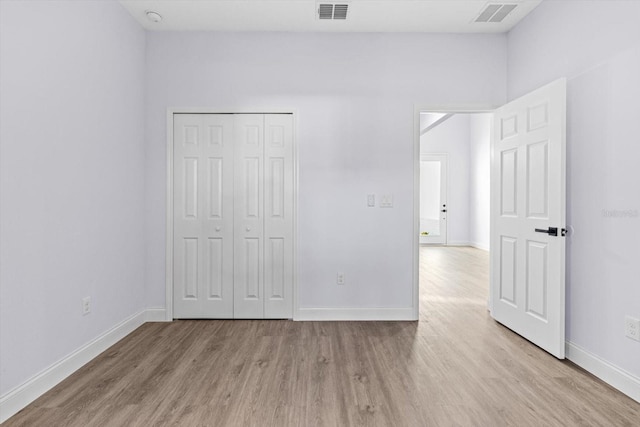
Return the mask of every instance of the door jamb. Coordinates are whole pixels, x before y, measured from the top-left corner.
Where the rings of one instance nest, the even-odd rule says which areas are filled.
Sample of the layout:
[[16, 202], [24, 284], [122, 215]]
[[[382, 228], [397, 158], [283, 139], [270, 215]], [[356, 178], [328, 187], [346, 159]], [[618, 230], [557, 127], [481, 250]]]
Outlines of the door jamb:
[[[413, 262], [412, 269], [413, 281], [412, 304], [414, 320], [419, 320], [419, 239], [420, 177], [420, 112], [427, 112], [456, 113], [493, 113], [500, 105], [478, 104], [480, 105], [466, 104], [436, 105], [424, 103], [426, 104], [414, 104], [413, 119], [413, 130], [414, 140], [413, 163], [414, 178], [413, 193], [413, 233], [412, 244]], [[491, 138], [493, 138], [493, 127], [491, 127]], [[490, 277], [494, 273], [490, 271]]]
[[299, 173], [298, 164], [297, 127], [298, 111], [294, 108], [222, 108], [170, 107], [167, 111], [166, 122], [167, 126], [166, 131], [167, 142], [166, 149], [166, 170], [167, 174], [166, 193], [165, 280], [165, 321], [173, 321], [173, 207], [173, 134], [174, 130], [173, 121], [174, 114], [291, 114], [293, 118], [293, 127], [292, 131], [293, 141], [293, 194], [294, 198], [293, 209], [293, 242], [292, 315], [293, 320], [299, 320], [298, 287], [298, 192]]

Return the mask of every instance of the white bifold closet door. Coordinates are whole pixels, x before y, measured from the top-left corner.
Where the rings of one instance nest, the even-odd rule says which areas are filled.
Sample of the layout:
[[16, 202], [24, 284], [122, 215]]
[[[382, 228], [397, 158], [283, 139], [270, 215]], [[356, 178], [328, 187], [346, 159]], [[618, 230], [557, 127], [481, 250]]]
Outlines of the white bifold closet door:
[[289, 114], [174, 114], [174, 318], [291, 318], [293, 298], [293, 149], [292, 118]]

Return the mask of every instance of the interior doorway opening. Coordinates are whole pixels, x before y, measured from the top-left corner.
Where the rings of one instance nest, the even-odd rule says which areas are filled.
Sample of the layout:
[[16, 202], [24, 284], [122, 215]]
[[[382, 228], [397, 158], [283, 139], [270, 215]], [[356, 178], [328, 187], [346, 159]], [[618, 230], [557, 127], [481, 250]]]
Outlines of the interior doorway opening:
[[454, 112], [420, 111], [420, 124], [419, 219], [419, 245], [469, 246], [488, 251], [490, 239], [490, 153], [492, 112]]
[[[416, 108], [416, 189], [414, 193], [416, 206], [415, 245], [417, 265], [416, 299], [420, 293], [420, 274], [430, 263], [425, 257], [436, 256], [450, 247], [468, 247], [481, 252], [478, 256], [489, 258], [490, 242], [490, 209], [491, 143], [493, 124], [493, 109], [447, 110]], [[482, 290], [490, 294], [489, 267], [483, 264], [481, 278]], [[424, 250], [430, 247], [441, 247], [436, 251]], [[490, 311], [490, 297], [487, 303]], [[466, 266], [455, 266], [462, 269]]]
[[[488, 221], [483, 221], [476, 227], [475, 220], [483, 217], [472, 212], [487, 202], [486, 197], [471, 203], [463, 198], [458, 211], [465, 215], [464, 200], [467, 202], [467, 245], [481, 247], [475, 239], [484, 229], [489, 237], [490, 247], [489, 301], [488, 308], [493, 319], [560, 359], [565, 357], [565, 241], [563, 237], [567, 236], [566, 219], [566, 78], [560, 78], [491, 111], [485, 123], [485, 156], [473, 154], [467, 157], [473, 161], [466, 167], [449, 167], [463, 183], [478, 185], [487, 182], [484, 187], [488, 197]], [[416, 318], [419, 314], [418, 300], [420, 288], [419, 235], [420, 157], [423, 144], [420, 125], [415, 126], [414, 164], [415, 177], [414, 198], [414, 249]], [[449, 113], [481, 113], [477, 110], [443, 112], [432, 109], [415, 107], [416, 124], [420, 123], [420, 113], [438, 113], [441, 121]], [[448, 221], [447, 242], [451, 246], [454, 203], [448, 190], [447, 217]], [[462, 150], [468, 154], [479, 150], [480, 145], [472, 143]], [[487, 163], [489, 174], [478, 173]], [[472, 191], [467, 193], [474, 196], [483, 193]], [[476, 135], [471, 129], [468, 135]], [[456, 269], [465, 267], [456, 265]]]

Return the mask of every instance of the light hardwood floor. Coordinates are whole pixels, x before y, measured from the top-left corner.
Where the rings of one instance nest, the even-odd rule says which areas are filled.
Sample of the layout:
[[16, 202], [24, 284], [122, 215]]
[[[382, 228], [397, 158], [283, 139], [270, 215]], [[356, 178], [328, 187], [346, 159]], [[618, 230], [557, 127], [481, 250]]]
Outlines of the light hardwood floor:
[[302, 322], [280, 321], [181, 321], [146, 324], [104, 353], [6, 422], [6, 426], [338, 426], [640, 426], [640, 405], [569, 362], [560, 362], [492, 320], [487, 312], [488, 254], [474, 248], [421, 248], [421, 297], [420, 322]]

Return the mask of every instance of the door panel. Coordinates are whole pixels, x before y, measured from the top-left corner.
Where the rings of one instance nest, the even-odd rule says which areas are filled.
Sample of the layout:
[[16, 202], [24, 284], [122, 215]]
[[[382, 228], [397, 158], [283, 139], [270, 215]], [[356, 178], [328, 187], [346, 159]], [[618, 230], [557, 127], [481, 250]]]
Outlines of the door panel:
[[183, 244], [183, 259], [184, 273], [183, 277], [184, 283], [184, 291], [183, 295], [184, 299], [198, 300], [198, 292], [199, 261], [198, 252], [198, 238], [184, 238], [182, 242]]
[[233, 115], [174, 114], [174, 314], [174, 318], [229, 318], [233, 316], [233, 230], [226, 220], [233, 221], [233, 146], [231, 142], [233, 137]]
[[[495, 137], [492, 143], [492, 192], [491, 213], [492, 217], [491, 246], [499, 249], [491, 252], [491, 296], [492, 316], [498, 321], [557, 357], [564, 358], [565, 314], [565, 279], [564, 275], [565, 255], [565, 242], [561, 231], [565, 224], [565, 149], [566, 83], [563, 78], [497, 109], [494, 117]], [[537, 231], [549, 231], [551, 226], [558, 229], [557, 236]]]
[[208, 238], [207, 255], [207, 275], [206, 280], [209, 299], [222, 299], [224, 295], [223, 289], [224, 281], [223, 275], [224, 269], [224, 261], [223, 250], [224, 244], [222, 238]]
[[293, 314], [293, 223], [294, 190], [293, 181], [294, 177], [293, 164], [293, 119], [291, 114], [270, 114], [265, 116], [265, 178], [265, 216], [264, 220], [265, 256], [265, 318], [291, 318]]
[[264, 262], [264, 246], [263, 242], [264, 230], [263, 221], [264, 187], [264, 115], [252, 114], [237, 114], [234, 125], [236, 137], [234, 141], [234, 213], [234, 286], [235, 290], [234, 303], [234, 318], [264, 318], [263, 276]]

